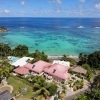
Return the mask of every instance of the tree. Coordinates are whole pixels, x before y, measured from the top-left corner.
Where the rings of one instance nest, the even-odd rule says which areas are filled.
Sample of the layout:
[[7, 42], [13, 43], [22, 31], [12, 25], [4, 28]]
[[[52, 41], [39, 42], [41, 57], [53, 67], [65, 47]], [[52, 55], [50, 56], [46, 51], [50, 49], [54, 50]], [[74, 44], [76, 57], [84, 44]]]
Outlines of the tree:
[[63, 58], [62, 56], [61, 60], [68, 61], [72, 64], [70, 65], [76, 65], [76, 61], [72, 58], [70, 58], [65, 55], [63, 55]]
[[24, 45], [19, 45], [13, 49], [13, 52], [14, 56], [18, 56], [22, 57], [23, 56], [28, 56], [26, 55], [30, 52], [28, 52], [28, 47]]
[[85, 54], [80, 53], [79, 56], [80, 61], [79, 62], [80, 65], [85, 64], [87, 64], [88, 60], [88, 56], [89, 55]]
[[82, 95], [77, 95], [77, 98], [73, 99], [76, 100], [89, 100], [88, 97], [84, 94], [80, 94]]
[[10, 73], [8, 68], [3, 66], [4, 67], [0, 68], [0, 76], [7, 77], [7, 79], [10, 75]]
[[6, 57], [6, 56], [10, 55], [11, 49], [8, 44], [0, 44], [0, 54], [2, 57]]
[[57, 85], [53, 84], [54, 83], [49, 83], [49, 87], [46, 89], [50, 92], [50, 96], [54, 95], [57, 91]]
[[98, 75], [94, 78], [92, 85], [92, 88], [95, 88], [96, 90], [96, 88], [99, 89], [100, 89], [100, 74]]
[[88, 59], [88, 63], [91, 67], [100, 69], [100, 51], [95, 51], [97, 52], [93, 52], [92, 54], [89, 54]]
[[34, 58], [31, 63], [33, 63], [39, 60], [48, 61], [49, 61], [48, 58], [48, 56], [43, 52], [41, 52], [37, 50], [36, 49], [35, 53], [32, 54], [32, 55]]
[[93, 77], [93, 74], [91, 69], [89, 65], [87, 64], [85, 64], [81, 66], [87, 70], [87, 72], [86, 76], [89, 81], [91, 81]]

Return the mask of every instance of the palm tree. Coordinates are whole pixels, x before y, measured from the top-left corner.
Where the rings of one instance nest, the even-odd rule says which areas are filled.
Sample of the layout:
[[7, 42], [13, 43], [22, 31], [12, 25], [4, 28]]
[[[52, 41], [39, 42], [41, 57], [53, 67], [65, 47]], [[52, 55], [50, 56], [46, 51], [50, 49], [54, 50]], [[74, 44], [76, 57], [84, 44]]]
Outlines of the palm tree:
[[2, 67], [0, 70], [0, 76], [7, 77], [11, 76], [10, 75], [9, 71], [6, 67]]

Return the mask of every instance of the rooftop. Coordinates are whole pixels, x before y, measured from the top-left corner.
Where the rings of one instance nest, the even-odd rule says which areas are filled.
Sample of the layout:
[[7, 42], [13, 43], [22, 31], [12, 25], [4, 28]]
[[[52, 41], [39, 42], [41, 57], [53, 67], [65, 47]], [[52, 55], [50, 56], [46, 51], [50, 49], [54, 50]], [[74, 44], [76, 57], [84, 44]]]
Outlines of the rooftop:
[[29, 73], [29, 69], [24, 67], [19, 67], [13, 70], [13, 71], [18, 74], [23, 75], [28, 74]]
[[49, 67], [49, 68], [44, 70], [44, 72], [45, 72], [53, 76], [56, 76], [57, 77], [65, 80], [69, 78], [70, 76], [70, 74], [65, 72], [69, 71], [67, 70], [70, 68], [59, 64], [53, 64], [53, 65]]
[[83, 73], [81, 74], [86, 74], [87, 72], [88, 71], [83, 68], [78, 66], [77, 68], [76, 66], [73, 70], [74, 72]]
[[27, 68], [35, 72], [40, 73], [46, 68], [50, 66], [51, 64], [47, 62], [40, 60], [38, 61], [33, 64], [31, 64], [29, 63], [25, 65], [25, 68]]

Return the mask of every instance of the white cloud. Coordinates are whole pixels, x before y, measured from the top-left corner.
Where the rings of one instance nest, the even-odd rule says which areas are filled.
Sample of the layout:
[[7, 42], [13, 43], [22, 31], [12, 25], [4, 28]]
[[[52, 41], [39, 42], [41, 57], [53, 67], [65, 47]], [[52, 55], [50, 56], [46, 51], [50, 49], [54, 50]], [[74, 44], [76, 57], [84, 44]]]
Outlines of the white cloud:
[[61, 4], [62, 2], [62, 0], [56, 0], [57, 3]]
[[95, 8], [100, 9], [100, 3], [96, 4], [95, 3]]
[[86, 1], [84, 0], [80, 0], [80, 2], [84, 3]]
[[62, 0], [50, 0], [49, 3], [50, 3], [57, 2], [55, 3], [61, 4], [62, 2]]
[[25, 5], [25, 1], [21, 1], [21, 5]]
[[10, 10], [6, 9], [3, 11], [3, 12], [7, 14], [10, 13]]
[[22, 13], [23, 15], [27, 13], [25, 11], [21, 11], [21, 15]]

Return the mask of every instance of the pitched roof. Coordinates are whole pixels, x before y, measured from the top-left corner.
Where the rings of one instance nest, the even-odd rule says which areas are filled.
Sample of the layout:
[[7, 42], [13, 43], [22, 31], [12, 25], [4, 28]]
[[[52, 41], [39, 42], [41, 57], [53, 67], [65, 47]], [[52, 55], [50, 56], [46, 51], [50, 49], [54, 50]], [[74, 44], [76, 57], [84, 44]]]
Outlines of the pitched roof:
[[29, 69], [24, 67], [19, 67], [13, 70], [13, 71], [17, 73], [18, 74], [24, 75], [29, 73]]
[[7, 90], [6, 90], [0, 93], [0, 100], [11, 100], [12, 98], [12, 97], [9, 91]]
[[70, 76], [70, 74], [65, 72], [68, 71], [69, 67], [64, 66], [59, 64], [55, 64], [53, 65], [49, 68], [43, 71], [53, 76], [56, 76], [57, 77], [65, 80], [69, 78]]
[[83, 68], [78, 66], [79, 67], [76, 67], [72, 70], [75, 72], [86, 74], [87, 72], [88, 71]]
[[33, 64], [31, 64], [29, 63], [25, 65], [25, 68], [27, 68], [35, 72], [40, 73], [46, 68], [50, 66], [51, 64], [47, 62], [40, 60], [38, 61]]

